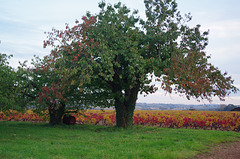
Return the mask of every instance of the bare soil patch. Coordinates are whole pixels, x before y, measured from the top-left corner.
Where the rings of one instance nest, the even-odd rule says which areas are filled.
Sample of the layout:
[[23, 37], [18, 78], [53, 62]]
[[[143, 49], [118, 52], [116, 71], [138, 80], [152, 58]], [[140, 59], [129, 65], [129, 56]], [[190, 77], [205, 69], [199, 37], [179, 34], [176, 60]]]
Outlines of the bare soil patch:
[[201, 154], [199, 154], [192, 159], [240, 159], [240, 141], [236, 141], [238, 142], [227, 143], [221, 144], [215, 147], [211, 148], [211, 150], [209, 152]]

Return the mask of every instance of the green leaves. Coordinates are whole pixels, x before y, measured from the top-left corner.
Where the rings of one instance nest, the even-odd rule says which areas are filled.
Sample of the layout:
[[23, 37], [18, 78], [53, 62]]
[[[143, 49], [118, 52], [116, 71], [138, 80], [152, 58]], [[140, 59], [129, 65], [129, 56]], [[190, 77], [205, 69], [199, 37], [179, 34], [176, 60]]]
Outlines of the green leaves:
[[1, 54], [0, 52], [0, 102], [1, 108], [0, 110], [3, 111], [10, 109], [20, 110], [24, 109], [28, 100], [27, 98], [23, 98], [22, 93], [25, 90], [21, 89], [22, 83], [26, 82], [24, 80], [24, 78], [27, 76], [20, 76], [22, 75], [21, 71], [16, 70], [18, 69], [13, 69], [10, 65], [9, 67], [8, 59], [9, 59], [13, 56], [11, 55]]
[[14, 106], [15, 101], [14, 100], [14, 93], [13, 93], [15, 81], [15, 73], [12, 68], [7, 64], [9, 64], [7, 60], [11, 57], [13, 56], [7, 56], [6, 54], [2, 54], [0, 53], [0, 89], [0, 100], [1, 110], [10, 108], [10, 107]]
[[100, 2], [98, 6], [99, 6], [100, 9], [101, 7], [102, 11], [106, 5], [107, 4], [103, 1], [101, 2]]

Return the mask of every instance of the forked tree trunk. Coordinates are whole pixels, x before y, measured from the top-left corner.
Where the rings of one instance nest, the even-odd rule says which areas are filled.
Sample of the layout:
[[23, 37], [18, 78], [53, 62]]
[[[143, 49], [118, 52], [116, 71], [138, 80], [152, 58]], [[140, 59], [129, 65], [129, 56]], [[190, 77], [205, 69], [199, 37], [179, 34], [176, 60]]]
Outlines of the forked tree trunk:
[[54, 106], [48, 108], [49, 113], [50, 117], [49, 122], [50, 125], [57, 125], [61, 123], [62, 122], [62, 118], [65, 112], [65, 105], [66, 104], [62, 103], [58, 106], [60, 107], [56, 107], [56, 105], [52, 105]]
[[138, 88], [134, 88], [126, 90], [124, 95], [122, 99], [118, 98], [115, 98], [115, 102], [116, 116], [116, 126], [119, 127], [127, 127], [132, 126], [133, 122], [133, 116], [136, 104], [137, 97], [138, 93]]

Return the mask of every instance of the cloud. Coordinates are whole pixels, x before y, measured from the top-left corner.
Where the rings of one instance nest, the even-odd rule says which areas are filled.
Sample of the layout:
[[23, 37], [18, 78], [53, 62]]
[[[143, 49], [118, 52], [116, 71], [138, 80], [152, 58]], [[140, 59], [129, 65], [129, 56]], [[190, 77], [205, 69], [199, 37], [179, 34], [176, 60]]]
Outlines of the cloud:
[[239, 70], [240, 49], [240, 45], [235, 42], [231, 44], [220, 45], [222, 44], [210, 44], [208, 48], [206, 50], [207, 54], [211, 55], [211, 57], [210, 62], [217, 66], [218, 66], [224, 71], [226, 71], [234, 73], [240, 73]]
[[205, 30], [209, 29], [210, 31], [210, 35], [216, 38], [231, 38], [240, 37], [240, 31], [239, 33], [240, 25], [240, 21], [237, 19], [232, 19], [230, 20], [217, 21], [209, 22], [207, 24], [201, 25], [204, 27], [201, 27]]

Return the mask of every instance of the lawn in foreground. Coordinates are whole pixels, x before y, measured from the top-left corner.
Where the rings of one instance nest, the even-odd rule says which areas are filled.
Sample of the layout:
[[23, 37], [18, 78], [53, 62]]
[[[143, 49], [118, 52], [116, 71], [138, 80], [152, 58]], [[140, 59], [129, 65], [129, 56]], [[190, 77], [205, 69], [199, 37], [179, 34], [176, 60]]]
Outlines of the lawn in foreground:
[[174, 158], [187, 158], [192, 157], [197, 154], [206, 151], [208, 147], [219, 143], [238, 140], [240, 136], [240, 133], [233, 132], [204, 130], [182, 129], [177, 129], [135, 126], [131, 128], [125, 129], [104, 126], [84, 125], [75, 125], [71, 126], [65, 125], [61, 125], [52, 127], [45, 123], [14, 122], [0, 121], [0, 158], [25, 158], [59, 158], [63, 159], [76, 158], [105, 158], [114, 159], [145, 158], [158, 159], [165, 158], [169, 159]]

